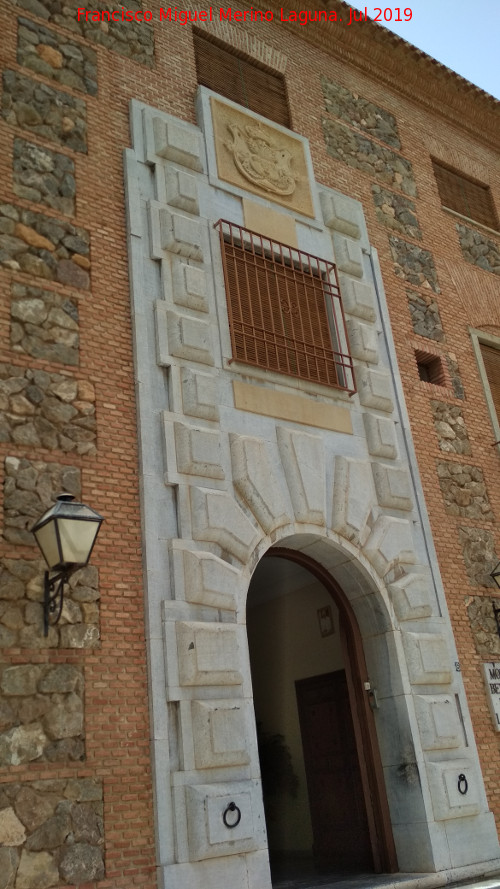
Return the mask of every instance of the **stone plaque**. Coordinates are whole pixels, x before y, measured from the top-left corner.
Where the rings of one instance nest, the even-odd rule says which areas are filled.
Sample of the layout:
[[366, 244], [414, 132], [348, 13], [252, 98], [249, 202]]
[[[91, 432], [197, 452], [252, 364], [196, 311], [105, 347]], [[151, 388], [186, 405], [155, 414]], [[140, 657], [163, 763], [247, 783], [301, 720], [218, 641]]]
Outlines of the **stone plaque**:
[[218, 175], [220, 179], [309, 217], [315, 216], [310, 187], [304, 144], [297, 136], [211, 96], [211, 102]]
[[483, 674], [485, 681], [487, 696], [493, 723], [496, 731], [500, 731], [500, 662], [487, 662], [482, 664]]

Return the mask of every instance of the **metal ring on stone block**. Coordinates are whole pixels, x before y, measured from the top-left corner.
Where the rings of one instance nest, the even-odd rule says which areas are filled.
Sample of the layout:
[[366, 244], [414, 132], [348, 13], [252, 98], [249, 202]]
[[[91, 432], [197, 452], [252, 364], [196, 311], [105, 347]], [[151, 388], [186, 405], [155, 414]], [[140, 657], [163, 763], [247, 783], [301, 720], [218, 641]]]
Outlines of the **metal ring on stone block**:
[[[241, 818], [241, 811], [234, 801], [231, 801], [228, 805], [224, 811], [222, 816], [224, 824], [228, 829], [232, 829], [236, 827], [240, 822]], [[235, 820], [231, 823], [229, 822], [227, 817], [229, 812], [235, 812]]]
[[458, 790], [461, 795], [466, 795], [468, 791], [468, 782], [465, 774], [461, 773], [458, 777]]

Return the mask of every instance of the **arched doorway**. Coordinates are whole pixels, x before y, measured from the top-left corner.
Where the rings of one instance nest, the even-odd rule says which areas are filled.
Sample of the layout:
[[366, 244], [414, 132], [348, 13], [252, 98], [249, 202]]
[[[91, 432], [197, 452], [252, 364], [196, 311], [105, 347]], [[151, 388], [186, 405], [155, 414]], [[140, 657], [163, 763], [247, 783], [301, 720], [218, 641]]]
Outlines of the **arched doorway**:
[[307, 877], [320, 870], [331, 873], [360, 872], [391, 872], [398, 870], [371, 707], [376, 705], [369, 688], [360, 633], [353, 611], [338, 584], [324, 567], [300, 551], [275, 546], [264, 556], [254, 572], [247, 599], [247, 624], [255, 710], [273, 883], [285, 878]]

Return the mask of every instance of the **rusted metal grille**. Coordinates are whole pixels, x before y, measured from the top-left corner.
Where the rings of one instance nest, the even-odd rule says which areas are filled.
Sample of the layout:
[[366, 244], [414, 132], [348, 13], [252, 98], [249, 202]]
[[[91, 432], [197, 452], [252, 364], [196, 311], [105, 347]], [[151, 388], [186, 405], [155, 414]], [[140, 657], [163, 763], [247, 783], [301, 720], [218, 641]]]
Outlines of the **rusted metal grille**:
[[221, 219], [216, 225], [220, 234], [233, 355], [234, 360], [353, 392], [355, 384], [336, 272], [334, 264], [247, 230]]
[[484, 225], [493, 229], [499, 229], [498, 220], [491, 192], [488, 186], [471, 179], [458, 172], [453, 170], [438, 162], [433, 160], [433, 167], [441, 200], [443, 206]]

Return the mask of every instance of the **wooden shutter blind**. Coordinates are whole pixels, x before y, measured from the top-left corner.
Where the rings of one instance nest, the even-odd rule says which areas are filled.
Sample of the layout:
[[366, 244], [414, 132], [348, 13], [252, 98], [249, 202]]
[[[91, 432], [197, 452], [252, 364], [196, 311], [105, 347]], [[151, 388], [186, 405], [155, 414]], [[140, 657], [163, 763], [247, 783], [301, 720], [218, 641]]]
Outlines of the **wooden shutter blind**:
[[488, 227], [498, 229], [498, 220], [490, 189], [485, 185], [470, 179], [459, 173], [433, 160], [433, 166], [441, 201], [444, 206]]
[[488, 382], [498, 421], [500, 422], [500, 350], [480, 342], [480, 349]]
[[340, 328], [332, 300], [341, 301], [335, 279], [332, 285], [333, 264], [269, 240], [227, 222], [219, 222], [233, 354], [233, 358], [249, 364], [354, 392], [352, 361], [347, 350], [341, 351], [337, 343], [347, 342], [345, 332]]
[[198, 83], [243, 106], [286, 127], [291, 127], [288, 102], [285, 83], [283, 76], [259, 67], [251, 60], [235, 55], [231, 48], [223, 44], [208, 39], [198, 33], [193, 33]]

